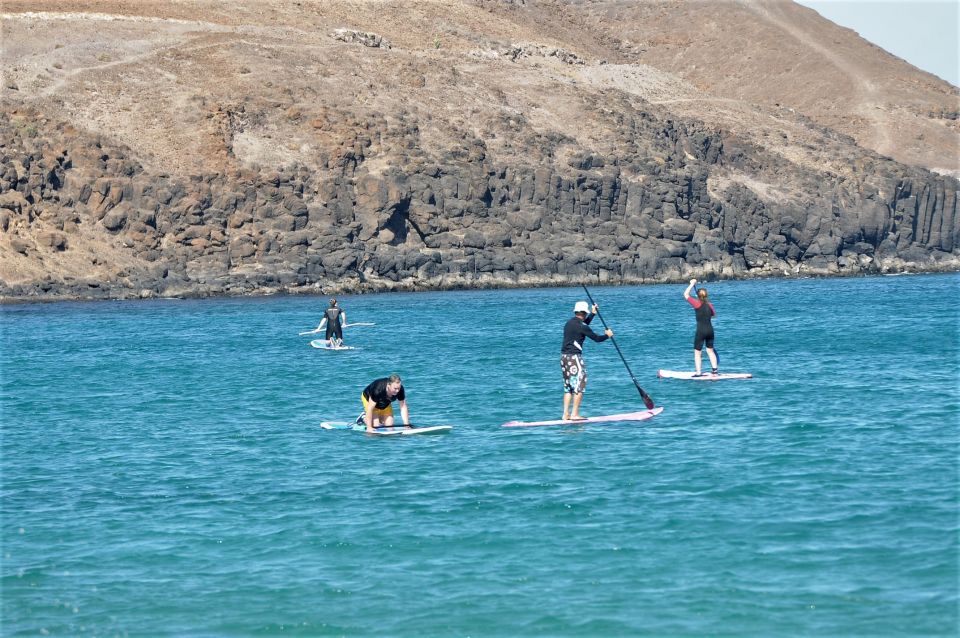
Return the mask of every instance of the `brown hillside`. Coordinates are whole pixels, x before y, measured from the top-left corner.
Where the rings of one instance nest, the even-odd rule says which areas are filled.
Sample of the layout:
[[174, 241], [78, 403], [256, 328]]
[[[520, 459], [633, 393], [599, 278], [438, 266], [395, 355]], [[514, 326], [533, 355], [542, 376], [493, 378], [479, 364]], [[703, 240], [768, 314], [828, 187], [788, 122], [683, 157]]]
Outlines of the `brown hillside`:
[[853, 137], [860, 145], [909, 164], [960, 177], [960, 98], [956, 87], [914, 67], [859, 37], [856, 33], [824, 19], [813, 10], [786, 0], [742, 2], [641, 3], [595, 14], [592, 21], [599, 25], [617, 24], [635, 59], [678, 75], [705, 93], [704, 99], [729, 99], [756, 104], [793, 108], [821, 124]]

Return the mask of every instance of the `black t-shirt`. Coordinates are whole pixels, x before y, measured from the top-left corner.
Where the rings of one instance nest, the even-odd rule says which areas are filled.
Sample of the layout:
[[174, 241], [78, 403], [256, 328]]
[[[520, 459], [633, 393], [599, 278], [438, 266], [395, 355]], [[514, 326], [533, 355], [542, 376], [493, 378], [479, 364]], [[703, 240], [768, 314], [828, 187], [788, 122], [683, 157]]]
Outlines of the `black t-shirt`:
[[586, 336], [599, 343], [609, 338], [603, 333], [598, 335], [591, 330], [588, 325], [592, 320], [594, 316], [591, 312], [582, 322], [576, 315], [568, 320], [564, 326], [563, 343], [561, 350], [561, 354], [578, 354], [582, 353], [582, 345]]
[[382, 378], [376, 380], [371, 383], [363, 390], [363, 394], [367, 399], [375, 402], [376, 409], [382, 410], [389, 406], [393, 400], [405, 401], [405, 391], [402, 383], [397, 395], [391, 399], [387, 393], [387, 386], [389, 383], [389, 378]]

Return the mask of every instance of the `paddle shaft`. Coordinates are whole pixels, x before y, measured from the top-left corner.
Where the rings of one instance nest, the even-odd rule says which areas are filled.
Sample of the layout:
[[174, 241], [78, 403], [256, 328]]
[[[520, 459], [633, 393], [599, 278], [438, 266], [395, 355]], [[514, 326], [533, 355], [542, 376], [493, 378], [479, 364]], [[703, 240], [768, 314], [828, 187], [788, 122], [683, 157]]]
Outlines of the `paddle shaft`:
[[[614, 337], [611, 336], [610, 339], [619, 355], [625, 367], [640, 395], [648, 409], [651, 409], [655, 406], [653, 401], [640, 385], [635, 376], [630, 368], [628, 363]], [[586, 285], [582, 286], [588, 297], [592, 306], [596, 305]], [[597, 309], [597, 315], [605, 329], [609, 329], [598, 308]]]

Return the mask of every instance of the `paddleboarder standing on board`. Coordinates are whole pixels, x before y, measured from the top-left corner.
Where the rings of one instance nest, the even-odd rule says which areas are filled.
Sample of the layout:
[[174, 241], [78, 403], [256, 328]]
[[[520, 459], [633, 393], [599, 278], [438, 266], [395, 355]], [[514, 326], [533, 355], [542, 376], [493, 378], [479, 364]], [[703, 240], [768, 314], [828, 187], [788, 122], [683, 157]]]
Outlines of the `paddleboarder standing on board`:
[[331, 347], [338, 348], [343, 346], [343, 334], [342, 327], [346, 322], [346, 316], [345, 311], [338, 307], [336, 298], [331, 298], [329, 307], [325, 310], [323, 318], [314, 332], [320, 332], [326, 325], [325, 339], [330, 343]]
[[584, 340], [588, 337], [597, 342], [602, 342], [613, 336], [613, 332], [608, 328], [600, 335], [593, 332], [588, 325], [596, 314], [598, 309], [595, 303], [591, 310], [586, 301], [580, 301], [575, 304], [573, 317], [568, 320], [564, 326], [563, 341], [561, 352], [561, 367], [564, 385], [563, 420], [578, 420], [586, 418], [579, 414], [580, 406], [587, 381], [587, 377], [582, 354]]
[[706, 288], [701, 288], [696, 291], [696, 298], [692, 297], [690, 293], [697, 283], [697, 279], [692, 279], [684, 292], [684, 299], [695, 309], [697, 325], [694, 343], [695, 376], [703, 376], [701, 372], [702, 360], [702, 346], [706, 344], [707, 352], [712, 368], [712, 374], [718, 374], [718, 362], [714, 347], [714, 332], [711, 319], [716, 315], [714, 307], [709, 300]]
[[408, 407], [405, 398], [405, 392], [400, 375], [394, 374], [388, 377], [379, 379], [372, 382], [362, 391], [361, 398], [364, 412], [358, 419], [358, 424], [365, 424], [368, 432], [373, 432], [376, 427], [391, 427], [395, 424], [392, 404], [395, 400], [399, 402], [403, 425], [410, 427]]

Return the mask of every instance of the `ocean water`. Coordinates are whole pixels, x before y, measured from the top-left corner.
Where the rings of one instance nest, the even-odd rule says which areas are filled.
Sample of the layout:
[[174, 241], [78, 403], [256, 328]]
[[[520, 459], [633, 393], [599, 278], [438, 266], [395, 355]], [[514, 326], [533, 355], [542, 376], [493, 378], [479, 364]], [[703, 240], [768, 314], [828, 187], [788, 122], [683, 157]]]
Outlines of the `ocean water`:
[[[377, 323], [345, 332], [353, 351], [314, 350], [298, 332], [318, 325], [326, 297], [8, 305], [0, 310], [2, 570], [0, 596], [3, 635], [267, 636], [956, 636], [958, 631], [960, 392], [958, 274], [850, 279], [707, 283], [718, 314], [715, 324], [722, 371], [752, 371], [752, 380], [709, 383], [656, 379], [657, 368], [692, 369], [693, 310], [682, 300], [683, 285], [591, 288], [638, 381], [666, 411], [646, 423], [519, 429], [500, 428], [503, 421], [560, 418], [562, 392], [558, 358], [562, 325], [584, 293], [578, 288], [342, 296], [349, 321]], [[359, 393], [370, 380], [393, 372], [403, 375], [414, 422], [455, 425], [448, 435], [392, 438], [320, 429], [320, 420], [352, 419], [360, 412]], [[612, 344], [585, 343], [589, 381], [582, 412], [595, 415], [641, 409], [641, 400]]]

